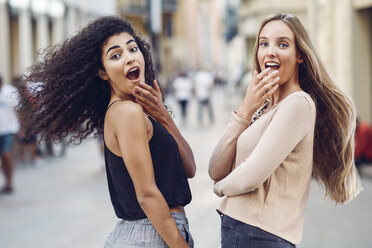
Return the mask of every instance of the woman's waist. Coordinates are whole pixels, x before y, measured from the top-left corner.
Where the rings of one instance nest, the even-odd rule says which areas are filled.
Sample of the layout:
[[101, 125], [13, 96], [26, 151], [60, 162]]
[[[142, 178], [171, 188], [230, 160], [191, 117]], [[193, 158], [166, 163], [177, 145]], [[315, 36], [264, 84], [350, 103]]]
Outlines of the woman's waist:
[[174, 207], [170, 207], [170, 211], [173, 213], [180, 213], [185, 214], [184, 207], [179, 205], [179, 206]]
[[[175, 220], [176, 224], [188, 224], [188, 221], [185, 214], [184, 207], [180, 206], [175, 206], [177, 207], [171, 207], [170, 210], [172, 217]], [[120, 223], [124, 224], [135, 225], [152, 225], [150, 220], [145, 216], [145, 218], [131, 220], [125, 219], [121, 219]]]

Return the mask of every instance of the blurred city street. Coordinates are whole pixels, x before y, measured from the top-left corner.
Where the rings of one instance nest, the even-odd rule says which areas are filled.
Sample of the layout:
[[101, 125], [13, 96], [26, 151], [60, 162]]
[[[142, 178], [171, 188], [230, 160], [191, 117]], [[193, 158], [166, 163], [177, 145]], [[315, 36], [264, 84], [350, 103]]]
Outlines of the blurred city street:
[[[104, 16], [115, 16], [123, 18], [132, 24], [136, 33], [149, 44], [153, 64], [146, 59], [144, 71], [151, 72], [153, 68], [159, 83], [167, 95], [165, 102], [170, 108], [179, 129], [193, 150], [197, 166], [196, 176], [189, 181], [193, 197], [192, 202], [185, 208], [196, 248], [220, 248], [220, 217], [215, 210], [222, 200], [213, 193], [213, 183], [208, 174], [209, 157], [230, 120], [231, 111], [237, 107], [245, 90], [258, 66], [258, 48], [261, 44], [260, 24], [269, 14], [282, 12], [296, 16], [304, 26], [311, 41], [316, 53], [301, 52], [301, 35], [294, 33], [296, 48], [303, 65], [312, 67], [317, 79], [321, 79], [323, 85], [319, 89], [328, 87], [328, 74], [325, 78], [315, 70], [321, 64], [312, 62], [305, 57], [319, 57], [336, 86], [352, 100], [361, 124], [370, 129], [371, 137], [359, 130], [360, 136], [355, 141], [372, 141], [372, 127], [372, 0], [310, 0], [306, 1], [286, 0], [282, 1], [260, 0], [94, 0], [0, 0], [0, 80], [5, 93], [4, 86], [16, 86], [20, 93], [19, 81], [31, 72], [31, 68], [44, 60], [52, 61], [53, 67], [59, 68], [52, 51], [56, 52], [90, 22]], [[6, 125], [1, 123], [0, 127], [12, 126], [11, 133], [7, 128], [0, 135], [11, 139], [13, 133], [18, 141], [12, 151], [16, 156], [16, 170], [12, 179], [11, 152], [2, 156], [1, 167], [8, 180], [0, 175], [0, 186], [4, 185], [5, 192], [11, 192], [13, 179], [15, 192], [11, 195], [0, 194], [0, 248], [86, 248], [103, 247], [106, 239], [118, 220], [111, 204], [107, 183], [101, 144], [91, 137], [78, 146], [70, 145], [63, 156], [64, 146], [53, 146], [56, 150], [50, 150], [47, 141], [37, 147], [35, 140], [28, 140], [27, 133], [36, 128], [18, 117], [21, 127], [15, 122], [11, 123], [9, 116], [15, 114], [7, 102], [8, 114], [0, 114]], [[300, 248], [372, 248], [372, 164], [361, 168], [364, 191], [349, 204], [337, 205], [325, 196], [325, 191], [316, 182], [312, 182], [309, 201], [306, 210], [303, 237]], [[27, 89], [47, 83], [45, 89], [79, 89], [70, 94], [58, 92], [58, 97], [44, 98], [56, 100], [63, 111], [71, 113], [71, 109], [60, 103], [59, 97], [70, 96], [74, 101], [64, 100], [73, 106], [80, 106], [84, 87], [93, 85], [88, 75], [96, 76], [98, 72], [86, 72], [99, 56], [91, 59], [86, 55], [97, 49], [87, 49], [96, 42], [84, 38], [85, 48], [73, 49], [73, 55], [65, 56], [61, 60], [64, 68], [81, 55], [86, 59], [76, 60], [78, 65], [62, 72], [57, 69], [52, 75], [51, 80], [27, 78]], [[211, 99], [214, 115], [212, 123], [207, 119], [213, 115], [205, 109], [204, 122], [199, 123], [198, 100], [208, 107], [209, 88], [216, 84]], [[282, 52], [270, 54], [277, 58], [265, 62], [265, 66], [279, 69], [286, 60]], [[178, 101], [186, 103], [192, 97], [188, 107], [187, 121], [183, 119]], [[68, 87], [62, 87], [54, 80], [67, 77]], [[39, 97], [27, 97], [26, 105], [22, 100], [19, 106], [25, 106]], [[96, 39], [107, 32], [93, 32]], [[103, 54], [102, 48], [108, 44], [108, 39], [100, 47], [99, 54]], [[57, 127], [62, 123], [48, 123], [48, 127]], [[43, 120], [61, 120], [58, 118], [43, 118]], [[104, 63], [101, 55], [100, 70]], [[33, 68], [43, 68], [43, 63]], [[366, 159], [364, 153], [358, 159]], [[47, 109], [41, 104], [40, 111]], [[61, 112], [53, 107], [55, 113]]]
[[[68, 147], [66, 156], [62, 158], [47, 159], [35, 166], [17, 166], [15, 177], [15, 193], [8, 196], [0, 195], [0, 248], [85, 248], [102, 247], [107, 236], [113, 228], [117, 220], [110, 202], [104, 167], [104, 163], [98, 143], [94, 140], [88, 140], [78, 146]], [[173, 97], [169, 97], [166, 101], [172, 108], [182, 133], [193, 149], [198, 168], [196, 176], [189, 181], [193, 195], [193, 201], [185, 208], [189, 221], [196, 248], [211, 248], [220, 247], [220, 222], [219, 217], [215, 210], [221, 200], [213, 194], [212, 188], [213, 184], [207, 173], [209, 158], [214, 147], [229, 121], [231, 111], [238, 103], [240, 99], [238, 95], [227, 92], [221, 88], [217, 88], [214, 92], [212, 100], [215, 117], [214, 125], [209, 125], [206, 119], [201, 127], [197, 121], [197, 103], [194, 99], [190, 104], [187, 124], [181, 125], [180, 121], [180, 112]], [[363, 176], [364, 191], [351, 203], [337, 206], [329, 200], [324, 198], [324, 191], [316, 183], [312, 184], [309, 202], [307, 206], [303, 239], [300, 248], [350, 248], [365, 248], [372, 247], [372, 229], [370, 225], [372, 221], [372, 181], [368, 176]], [[4, 183], [2, 177], [0, 183]]]

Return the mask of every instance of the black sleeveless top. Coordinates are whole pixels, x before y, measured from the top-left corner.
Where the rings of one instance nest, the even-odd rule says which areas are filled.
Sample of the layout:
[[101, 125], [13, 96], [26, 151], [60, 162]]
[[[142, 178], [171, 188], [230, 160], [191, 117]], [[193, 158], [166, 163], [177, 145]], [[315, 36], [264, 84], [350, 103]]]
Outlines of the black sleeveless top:
[[[153, 136], [149, 142], [150, 151], [154, 169], [154, 173], [156, 184], [166, 201], [169, 207], [185, 206], [191, 202], [191, 194], [188, 182], [176, 141], [170, 133], [159, 123], [150, 117], [153, 127]], [[104, 143], [104, 152], [109, 191], [112, 203], [116, 214], [118, 218], [129, 220], [134, 220], [141, 219], [146, 217], [137, 200], [134, 187], [122, 157], [117, 156], [110, 151]]]

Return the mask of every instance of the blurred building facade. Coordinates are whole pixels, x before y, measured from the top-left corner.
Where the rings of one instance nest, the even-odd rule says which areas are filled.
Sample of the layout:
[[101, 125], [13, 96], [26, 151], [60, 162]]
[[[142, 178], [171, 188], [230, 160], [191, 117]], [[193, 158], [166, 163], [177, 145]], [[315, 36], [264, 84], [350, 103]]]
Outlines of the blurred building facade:
[[70, 36], [77, 31], [90, 20], [103, 15], [115, 15], [117, 9], [115, 0], [106, 0], [104, 1], [94, 0], [0, 0], [0, 74], [4, 79], [5, 83], [9, 83], [13, 77], [26, 73], [26, 69], [34, 63], [37, 59], [37, 53], [39, 50], [58, 43]]
[[[61, 42], [78, 30], [90, 20], [102, 15], [119, 15], [130, 20], [153, 47], [154, 60], [158, 68], [159, 75], [171, 79], [178, 71], [196, 69], [206, 64], [211, 68], [222, 68], [225, 63], [224, 52], [225, 44], [222, 36], [223, 28], [223, 12], [225, 0], [110, 0], [106, 1], [92, 0], [0, 0], [0, 73], [3, 77], [5, 82], [9, 83], [13, 77], [26, 73], [26, 69], [36, 61], [38, 50]], [[160, 7], [158, 19], [154, 18], [153, 7]], [[159, 27], [154, 27], [155, 23]]]
[[305, 1], [291, 0], [284, 0], [280, 1], [270, 0], [241, 0], [239, 8], [238, 35], [234, 38], [244, 52], [240, 59], [246, 70], [252, 69], [252, 56], [256, 33], [261, 22], [268, 14], [282, 12], [287, 12], [298, 16], [305, 26], [318, 53], [328, 70], [337, 85], [352, 98], [356, 106], [358, 114], [365, 120], [372, 122], [372, 0], [309, 0]]
[[[119, 12], [121, 16], [130, 20], [137, 29], [141, 30], [143, 37], [152, 45], [153, 49], [154, 60], [158, 60], [158, 75], [166, 80], [172, 79], [177, 72], [196, 69], [207, 64], [211, 68], [222, 68], [224, 64], [224, 50], [225, 44], [222, 36], [223, 28], [223, 12], [225, 0], [122, 0], [118, 0], [118, 4]], [[156, 21], [151, 14], [155, 4], [159, 5], [161, 10], [160, 17], [160, 30], [157, 34], [151, 26]]]
[[278, 12], [289, 12], [299, 17], [307, 30], [321, 58], [327, 67], [336, 84], [352, 98], [362, 119], [372, 122], [372, 0], [308, 0], [304, 1], [292, 0], [277, 1], [273, 0], [111, 0], [104, 1], [90, 0], [0, 0], [0, 74], [8, 84], [12, 77], [25, 73], [27, 68], [37, 60], [37, 50], [62, 41], [71, 35], [90, 20], [102, 15], [117, 14], [130, 20], [152, 46], [159, 77], [166, 80], [173, 78], [177, 72], [196, 69], [206, 65], [211, 69], [223, 71], [227, 78], [235, 78], [234, 74], [252, 69], [252, 55], [256, 32], [261, 22], [268, 14]]

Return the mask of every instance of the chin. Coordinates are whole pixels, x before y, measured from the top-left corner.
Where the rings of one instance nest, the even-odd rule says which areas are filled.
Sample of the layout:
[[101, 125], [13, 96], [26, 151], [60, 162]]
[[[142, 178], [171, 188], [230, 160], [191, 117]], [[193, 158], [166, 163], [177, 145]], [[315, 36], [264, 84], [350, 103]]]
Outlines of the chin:
[[145, 76], [141, 76], [140, 78], [140, 82], [142, 82], [146, 84], [147, 83], [145, 79]]

